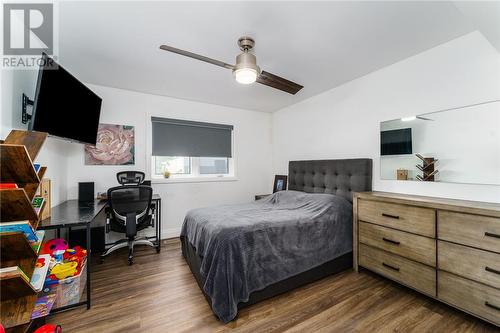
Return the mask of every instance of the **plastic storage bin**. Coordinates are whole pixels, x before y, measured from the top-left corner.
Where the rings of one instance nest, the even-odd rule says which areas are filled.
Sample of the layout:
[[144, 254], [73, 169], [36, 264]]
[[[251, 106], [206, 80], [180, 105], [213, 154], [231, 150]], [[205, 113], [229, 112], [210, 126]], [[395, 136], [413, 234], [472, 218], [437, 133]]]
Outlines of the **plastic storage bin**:
[[80, 302], [85, 291], [87, 276], [87, 266], [85, 260], [84, 266], [79, 275], [60, 280], [55, 284], [47, 286], [44, 286], [43, 293], [46, 294], [56, 294], [56, 299], [54, 304], [53, 309], [74, 304]]

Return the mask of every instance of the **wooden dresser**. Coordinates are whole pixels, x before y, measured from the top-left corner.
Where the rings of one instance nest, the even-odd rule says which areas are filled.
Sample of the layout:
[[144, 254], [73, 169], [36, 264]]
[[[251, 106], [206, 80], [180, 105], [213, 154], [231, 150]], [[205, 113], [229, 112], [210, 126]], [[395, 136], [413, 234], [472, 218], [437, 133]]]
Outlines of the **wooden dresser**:
[[353, 202], [354, 210], [354, 268], [363, 267], [494, 324], [500, 327], [500, 204], [437, 198], [379, 192], [355, 193]]

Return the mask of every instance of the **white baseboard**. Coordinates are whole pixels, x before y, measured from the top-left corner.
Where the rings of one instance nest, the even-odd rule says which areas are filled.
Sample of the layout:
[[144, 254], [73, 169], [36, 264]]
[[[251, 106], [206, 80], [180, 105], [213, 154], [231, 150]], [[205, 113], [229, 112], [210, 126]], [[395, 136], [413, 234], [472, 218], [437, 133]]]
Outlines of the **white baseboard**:
[[180, 227], [177, 228], [168, 228], [164, 230], [162, 230], [161, 237], [161, 239], [176, 238], [180, 237], [181, 229]]

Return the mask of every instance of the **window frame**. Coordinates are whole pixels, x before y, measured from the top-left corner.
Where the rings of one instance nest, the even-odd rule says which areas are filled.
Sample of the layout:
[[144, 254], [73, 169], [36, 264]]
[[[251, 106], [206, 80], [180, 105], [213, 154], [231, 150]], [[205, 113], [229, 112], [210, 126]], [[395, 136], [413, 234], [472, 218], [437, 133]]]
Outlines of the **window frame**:
[[146, 174], [153, 184], [178, 183], [217, 182], [230, 181], [234, 181], [238, 180], [236, 173], [236, 159], [235, 138], [237, 127], [233, 125], [233, 128], [231, 135], [231, 143], [232, 157], [228, 159], [228, 174], [199, 174], [199, 157], [190, 157], [191, 170], [191, 174], [173, 174], [168, 178], [155, 174], [155, 164], [153, 163], [152, 146], [152, 124], [151, 117], [165, 117], [188, 121], [209, 122], [227, 125], [232, 125], [222, 121], [203, 119], [193, 119], [180, 117], [169, 115], [162, 115], [147, 113], [146, 116], [147, 131], [146, 154]]

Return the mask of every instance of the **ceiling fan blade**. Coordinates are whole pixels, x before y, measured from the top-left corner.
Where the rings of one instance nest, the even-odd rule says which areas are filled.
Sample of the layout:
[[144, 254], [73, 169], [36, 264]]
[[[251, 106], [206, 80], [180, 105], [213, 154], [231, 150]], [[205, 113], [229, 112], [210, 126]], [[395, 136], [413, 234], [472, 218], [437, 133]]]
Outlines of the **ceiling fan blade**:
[[267, 71], [262, 71], [258, 77], [256, 82], [281, 90], [294, 95], [303, 88], [303, 86], [270, 73], [266, 72]]
[[161, 44], [160, 49], [170, 52], [189, 57], [209, 63], [218, 66], [229, 69], [234, 69], [234, 66], [230, 64], [200, 55], [173, 47], [166, 45], [162, 45]]

